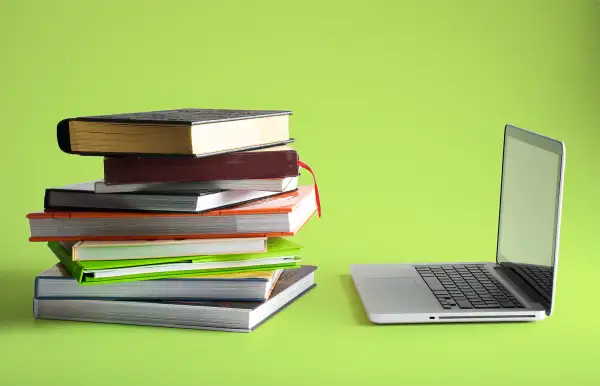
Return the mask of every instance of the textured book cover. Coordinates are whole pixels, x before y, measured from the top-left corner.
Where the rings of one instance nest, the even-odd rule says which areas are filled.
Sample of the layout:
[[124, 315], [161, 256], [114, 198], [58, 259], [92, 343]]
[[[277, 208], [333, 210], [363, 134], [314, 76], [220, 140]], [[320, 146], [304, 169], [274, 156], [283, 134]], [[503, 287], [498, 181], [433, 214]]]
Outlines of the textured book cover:
[[158, 183], [222, 180], [264, 179], [274, 178], [295, 177], [299, 175], [298, 156], [297, 151], [289, 146], [280, 146], [257, 150], [237, 152], [209, 157], [192, 158], [176, 157], [104, 157], [104, 183], [109, 184]]
[[64, 153], [95, 156], [120, 155], [202, 157], [281, 145], [295, 141], [289, 137], [287, 117], [293, 112], [285, 110], [251, 110], [186, 108], [180, 109], [74, 117], [61, 120], [56, 129], [58, 146]]

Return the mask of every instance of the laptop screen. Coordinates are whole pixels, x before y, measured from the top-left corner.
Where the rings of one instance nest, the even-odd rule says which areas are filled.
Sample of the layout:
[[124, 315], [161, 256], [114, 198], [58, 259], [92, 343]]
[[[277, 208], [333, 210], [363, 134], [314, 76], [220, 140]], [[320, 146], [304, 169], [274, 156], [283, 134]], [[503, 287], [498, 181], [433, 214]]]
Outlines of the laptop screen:
[[497, 262], [518, 274], [538, 295], [548, 314], [552, 312], [555, 284], [555, 270], [557, 263], [564, 156], [564, 146], [561, 142], [508, 125], [505, 131], [497, 254]]

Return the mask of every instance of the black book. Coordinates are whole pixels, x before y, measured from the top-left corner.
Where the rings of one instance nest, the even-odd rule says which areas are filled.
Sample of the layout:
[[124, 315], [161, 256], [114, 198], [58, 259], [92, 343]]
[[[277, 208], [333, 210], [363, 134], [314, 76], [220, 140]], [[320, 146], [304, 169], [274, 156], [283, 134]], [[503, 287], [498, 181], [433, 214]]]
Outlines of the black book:
[[66, 153], [84, 155], [127, 155], [200, 156], [207, 156], [276, 146], [293, 142], [289, 137], [289, 117], [292, 111], [276, 110], [239, 110], [217, 109], [193, 109], [181, 109], [70, 118], [60, 121], [57, 126], [57, 139], [60, 149]]
[[250, 190], [209, 190], [193, 192], [186, 192], [152, 193], [148, 192], [102, 193], [96, 193], [95, 187], [97, 181], [82, 183], [55, 188], [45, 189], [44, 208], [48, 210], [97, 210], [120, 211], [152, 212], [196, 213], [225, 208], [251, 202], [286, 193], [295, 190], [296, 186], [290, 185], [288, 189], [281, 192]]

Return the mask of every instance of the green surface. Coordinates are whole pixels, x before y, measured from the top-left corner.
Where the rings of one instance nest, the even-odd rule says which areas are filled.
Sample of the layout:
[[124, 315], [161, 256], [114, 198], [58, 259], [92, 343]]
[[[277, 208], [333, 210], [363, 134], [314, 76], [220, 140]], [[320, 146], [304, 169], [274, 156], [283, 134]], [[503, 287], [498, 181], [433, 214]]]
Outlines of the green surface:
[[[152, 1], [14, 1], [3, 1], [0, 7], [0, 100], [2, 108], [2, 219], [3, 253], [0, 306], [0, 383], [6, 385], [154, 385], [219, 384], [262, 385], [381, 384], [400, 385], [469, 384], [585, 385], [600, 384], [600, 369], [596, 363], [600, 339], [597, 304], [600, 189], [598, 179], [600, 132], [600, 3], [594, 0], [432, 1], [172, 1], [159, 4]], [[55, 262], [44, 243], [29, 244], [25, 213], [41, 209], [44, 188], [100, 178], [102, 160], [61, 154], [55, 142], [55, 124], [63, 117], [182, 107], [281, 108], [294, 110], [292, 130], [302, 157], [317, 173], [323, 204], [323, 218], [311, 221], [295, 239], [304, 246], [304, 263], [319, 265], [317, 289], [249, 335], [60, 322], [34, 322], [31, 317], [32, 277]], [[507, 122], [565, 140], [568, 149], [556, 314], [541, 324], [393, 326], [369, 326], [347, 275], [349, 263], [407, 261], [490, 260], [494, 258], [503, 124]]]

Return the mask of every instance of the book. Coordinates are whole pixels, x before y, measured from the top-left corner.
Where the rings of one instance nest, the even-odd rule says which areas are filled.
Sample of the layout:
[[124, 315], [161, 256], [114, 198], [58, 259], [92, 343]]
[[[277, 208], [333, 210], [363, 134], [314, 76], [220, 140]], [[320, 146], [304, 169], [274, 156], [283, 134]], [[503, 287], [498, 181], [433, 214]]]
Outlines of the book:
[[295, 268], [301, 260], [299, 256], [302, 246], [289, 240], [281, 238], [267, 239], [267, 252], [257, 253], [175, 257], [120, 260], [90, 260], [84, 261], [74, 260], [68, 243], [49, 242], [48, 247], [71, 274], [80, 284], [96, 284], [112, 282], [125, 282], [166, 278], [181, 276], [214, 274], [274, 270], [282, 268]]
[[252, 149], [289, 143], [289, 121], [290, 111], [265, 110], [198, 109], [197, 108], [181, 109], [78, 117], [61, 120], [57, 125], [57, 141], [60, 149], [67, 153], [83, 155], [158, 155], [207, 156], [236, 151]]
[[154, 156], [140, 157], [104, 157], [104, 172], [103, 180], [108, 185], [146, 183], [190, 182], [222, 180], [260, 179], [292, 177], [297, 177], [299, 173], [298, 163], [299, 159], [297, 151], [287, 145], [248, 151], [243, 151], [207, 157], [158, 157]]
[[103, 285], [81, 285], [76, 281], [61, 262], [36, 277], [34, 291], [34, 296], [39, 299], [83, 299], [106, 300], [176, 300], [199, 301], [267, 301], [283, 270], [264, 271], [196, 276], [187, 276], [172, 278], [115, 283], [107, 283]]
[[198, 213], [250, 202], [281, 194], [282, 192], [242, 190], [210, 190], [194, 192], [174, 192], [164, 193], [136, 192], [105, 194], [95, 193], [95, 182], [88, 182], [84, 183], [74, 184], [45, 190], [44, 209], [66, 209], [111, 210], [149, 212], [169, 212]]
[[64, 247], [71, 250], [72, 259], [78, 261], [143, 259], [154, 258], [181, 257], [203, 255], [214, 255], [244, 253], [259, 253], [267, 251], [267, 237], [256, 237], [254, 238], [208, 239], [161, 240], [100, 241], [90, 241], [62, 242]]
[[317, 211], [316, 195], [314, 186], [299, 186], [296, 191], [282, 194], [259, 201], [230, 208], [196, 214], [182, 213], [148, 213], [97, 211], [92, 212], [82, 211], [56, 211], [48, 210], [44, 212], [31, 213], [27, 215], [30, 227], [30, 241], [35, 242], [60, 241], [88, 241], [93, 240], [106, 241], [216, 238], [271, 237], [294, 236]]
[[126, 184], [108, 184], [103, 181], [97, 181], [94, 185], [94, 190], [96, 194], [111, 193], [189, 193], [200, 192], [208, 190], [242, 190], [259, 191], [282, 192], [296, 190], [298, 183], [298, 177], [286, 177], [282, 178], [258, 179], [219, 180], [190, 182], [144, 183]]
[[315, 266], [303, 266], [296, 269], [283, 271], [268, 300], [264, 302], [199, 302], [177, 301], [118, 301], [79, 299], [33, 299], [33, 311], [35, 319], [105, 323], [146, 326], [180, 328], [237, 332], [252, 332], [271, 318], [315, 287]]

